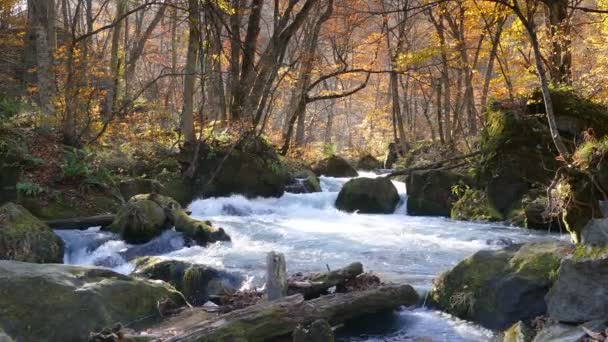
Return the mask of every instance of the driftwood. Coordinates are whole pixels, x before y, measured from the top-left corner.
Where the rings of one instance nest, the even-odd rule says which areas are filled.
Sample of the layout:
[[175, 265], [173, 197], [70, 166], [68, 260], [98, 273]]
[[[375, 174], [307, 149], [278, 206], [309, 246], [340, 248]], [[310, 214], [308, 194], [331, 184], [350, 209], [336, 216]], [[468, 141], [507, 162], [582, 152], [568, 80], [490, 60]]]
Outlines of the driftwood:
[[299, 294], [287, 297], [276, 301], [263, 303], [222, 315], [210, 320], [198, 323], [188, 327], [182, 327], [181, 333], [168, 339], [172, 342], [239, 341], [267, 341], [278, 337], [290, 335], [299, 325], [307, 325], [319, 319], [325, 319], [332, 325], [336, 325], [357, 317], [395, 309], [402, 305], [410, 306], [417, 304], [419, 297], [415, 290], [409, 285], [391, 285], [365, 291], [333, 294], [307, 301]]
[[82, 230], [87, 229], [91, 227], [100, 226], [102, 227], [110, 225], [113, 221], [116, 215], [110, 214], [102, 215], [87, 217], [81, 217], [66, 219], [49, 220], [44, 222], [49, 226], [54, 229], [78, 229]]
[[327, 290], [335, 286], [343, 286], [349, 280], [354, 278], [363, 273], [363, 265], [359, 262], [355, 262], [343, 268], [323, 273], [314, 274], [309, 277], [303, 277], [298, 274], [291, 277], [288, 282], [288, 294], [292, 295], [293, 294], [299, 293], [303, 295], [305, 299], [309, 299], [316, 298], [327, 293]]
[[287, 287], [286, 264], [285, 258], [283, 254], [272, 251], [267, 254], [266, 289], [267, 299], [272, 301], [284, 297], [287, 293]]
[[[387, 175], [390, 177], [401, 175], [408, 175], [413, 172], [418, 171], [434, 169], [450, 169], [456, 167], [456, 166], [444, 166], [445, 164], [465, 159], [479, 155], [482, 152], [477, 151], [465, 155], [453, 157], [432, 163], [426, 165], [398, 170], [392, 172]], [[457, 165], [458, 166], [462, 166], [467, 164], [465, 163], [461, 163]]]

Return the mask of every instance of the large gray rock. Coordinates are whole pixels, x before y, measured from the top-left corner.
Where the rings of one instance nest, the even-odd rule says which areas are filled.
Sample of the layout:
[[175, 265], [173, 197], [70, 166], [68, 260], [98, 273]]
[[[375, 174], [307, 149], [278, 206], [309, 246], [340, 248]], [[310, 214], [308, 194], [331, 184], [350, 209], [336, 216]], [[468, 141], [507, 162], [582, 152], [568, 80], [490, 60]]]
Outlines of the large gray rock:
[[374, 170], [383, 168], [383, 163], [381, 162], [373, 156], [369, 154], [363, 156], [358, 160], [357, 165], [357, 169], [362, 170], [370, 171]]
[[429, 297], [432, 303], [441, 309], [458, 317], [478, 323], [490, 329], [505, 329], [519, 321], [527, 322], [546, 312], [545, 296], [553, 284], [554, 275], [559, 266], [560, 261], [568, 252], [571, 246], [560, 241], [511, 245], [501, 250], [487, 250], [479, 251], [436, 279]]
[[555, 320], [568, 323], [580, 323], [600, 319], [608, 318], [608, 254], [599, 255], [590, 250], [589, 258], [576, 252], [573, 257], [562, 260], [556, 282], [547, 295], [546, 299], [549, 316]]
[[332, 177], [357, 177], [358, 175], [357, 171], [344, 159], [335, 155], [333, 155], [318, 162], [313, 166], [313, 170], [316, 175], [322, 175]]
[[464, 177], [453, 172], [442, 170], [427, 170], [412, 172], [407, 178], [406, 186], [408, 195], [407, 204], [407, 211], [409, 215], [418, 216], [439, 216], [450, 217], [453, 204], [458, 198], [452, 191], [453, 187], [463, 181]]
[[340, 210], [351, 212], [357, 211], [361, 213], [381, 213], [388, 214], [393, 213], [400, 199], [396, 188], [388, 178], [380, 177], [376, 178], [358, 178], [352, 179], [345, 183], [338, 195], [335, 205]]
[[596, 320], [578, 326], [576, 325], [569, 325], [556, 323], [547, 325], [534, 337], [533, 342], [564, 342], [581, 341], [582, 338], [586, 336], [586, 332], [583, 330], [583, 326], [593, 332], [597, 332], [604, 331], [606, 324], [606, 320]]
[[52, 264], [35, 264], [12, 261], [0, 261], [0, 329], [17, 341], [87, 341], [89, 332], [120, 322], [126, 324], [141, 320], [159, 318], [158, 302], [169, 300], [178, 307], [185, 304], [183, 296], [168, 284], [129, 277], [104, 269]]
[[602, 247], [608, 245], [608, 218], [604, 218], [600, 219], [592, 219], [585, 227], [582, 232], [582, 243], [586, 245], [592, 245]]
[[14, 204], [9, 202], [0, 207], [0, 259], [4, 259], [40, 263], [61, 263], [63, 260], [64, 246], [63, 242], [45, 223], [41, 221], [20, 205]]
[[207, 266], [183, 261], [166, 259], [158, 257], [144, 257], [134, 260], [136, 267], [131, 275], [134, 276], [166, 281], [172, 285], [184, 295], [190, 304], [195, 305], [202, 305], [212, 298], [220, 295], [233, 293], [237, 291], [242, 284], [244, 279], [240, 276], [236, 275]]

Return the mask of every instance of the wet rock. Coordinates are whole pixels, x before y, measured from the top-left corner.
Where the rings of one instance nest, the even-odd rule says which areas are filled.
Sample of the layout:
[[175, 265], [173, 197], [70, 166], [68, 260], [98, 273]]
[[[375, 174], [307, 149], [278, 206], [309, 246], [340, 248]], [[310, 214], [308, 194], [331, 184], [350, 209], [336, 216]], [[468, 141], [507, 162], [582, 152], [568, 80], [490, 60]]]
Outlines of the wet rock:
[[514, 242], [512, 239], [504, 237], [501, 238], [491, 239], [486, 240], [486, 244], [496, 246], [509, 246], [514, 244]]
[[7, 203], [0, 207], [0, 259], [4, 259], [31, 262], [40, 263], [63, 263], [64, 243], [46, 224], [35, 217], [19, 204]]
[[608, 219], [604, 218], [600, 219], [592, 219], [587, 225], [582, 232], [582, 243], [586, 245], [592, 245], [602, 247], [608, 245]]
[[332, 177], [357, 177], [358, 175], [357, 171], [344, 159], [338, 156], [334, 155], [317, 162], [313, 169], [314, 173], [317, 175], [322, 175]]
[[357, 169], [361, 170], [370, 171], [381, 169], [383, 166], [382, 162], [381, 162], [370, 154], [368, 154], [363, 156], [358, 160], [357, 165]]
[[458, 174], [449, 171], [441, 170], [426, 170], [420, 171], [412, 172], [407, 179], [406, 185], [408, 197], [407, 200], [407, 211], [409, 215], [418, 216], [440, 216], [449, 217], [451, 213], [453, 203], [458, 199], [451, 189], [461, 183], [465, 178]]
[[291, 193], [309, 193], [320, 192], [322, 191], [319, 180], [316, 175], [312, 174], [301, 178], [295, 178], [292, 183], [287, 185], [285, 191]]
[[221, 295], [236, 293], [244, 279], [240, 276], [223, 271], [217, 270], [208, 266], [182, 261], [159, 258], [160, 257], [145, 257], [134, 260], [136, 267], [131, 275], [141, 277], [166, 281], [172, 285], [183, 294], [191, 305], [202, 305], [208, 301]]
[[342, 188], [338, 196], [335, 204], [337, 209], [349, 212], [357, 211], [361, 213], [381, 213], [388, 214], [393, 213], [400, 199], [396, 188], [388, 178], [380, 177], [376, 178], [356, 178], [348, 181]]
[[185, 305], [184, 297], [172, 287], [166, 283], [128, 277], [105, 269], [54, 264], [35, 264], [11, 261], [0, 261], [0, 329], [17, 341], [86, 341], [90, 332], [120, 322], [135, 322], [144, 324], [146, 319], [154, 320], [159, 317], [158, 306], [159, 301], [170, 300], [177, 305]]
[[572, 246], [561, 242], [544, 242], [538, 243], [520, 244], [509, 246], [501, 250], [482, 250], [463, 260], [451, 270], [443, 274], [435, 280], [430, 296], [431, 301], [439, 308], [458, 317], [472, 321], [491, 329], [505, 329], [519, 321], [527, 322], [545, 313], [547, 309], [544, 298], [551, 287], [560, 261], [567, 253]]
[[560, 322], [571, 323], [580, 323], [608, 317], [608, 279], [608, 249], [588, 248], [579, 246], [572, 257], [562, 260], [555, 283], [546, 297], [548, 313], [551, 318]]

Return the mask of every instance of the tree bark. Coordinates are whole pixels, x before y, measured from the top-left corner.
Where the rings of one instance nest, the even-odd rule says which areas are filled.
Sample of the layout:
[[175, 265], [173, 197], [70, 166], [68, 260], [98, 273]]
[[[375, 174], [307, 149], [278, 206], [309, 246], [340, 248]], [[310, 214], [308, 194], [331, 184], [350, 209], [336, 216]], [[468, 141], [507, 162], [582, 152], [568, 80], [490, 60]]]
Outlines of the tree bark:
[[181, 121], [181, 130], [186, 144], [194, 143], [196, 139], [194, 127], [193, 100], [196, 75], [195, 76], [197, 62], [197, 58], [199, 51], [199, 46], [200, 22], [198, 0], [188, 0], [188, 13], [189, 33], [187, 59], [185, 69], [183, 99], [183, 103]]
[[394, 286], [385, 286], [370, 290], [340, 294], [329, 295], [305, 302], [301, 295], [290, 296], [278, 301], [263, 303], [222, 315], [216, 318], [187, 327], [178, 335], [168, 339], [167, 342], [238, 341], [266, 341], [291, 334], [299, 324], [306, 325], [318, 319], [326, 319], [331, 325], [337, 325], [347, 320], [369, 314], [395, 309], [402, 305], [410, 306], [416, 304], [419, 298], [414, 289], [408, 285]]

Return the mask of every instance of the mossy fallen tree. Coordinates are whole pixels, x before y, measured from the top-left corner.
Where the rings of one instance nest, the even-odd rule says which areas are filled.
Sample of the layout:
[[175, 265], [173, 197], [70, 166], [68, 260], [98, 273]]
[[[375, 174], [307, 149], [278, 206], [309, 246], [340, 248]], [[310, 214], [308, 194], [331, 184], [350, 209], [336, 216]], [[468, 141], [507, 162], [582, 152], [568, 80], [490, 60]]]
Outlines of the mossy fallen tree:
[[105, 214], [103, 215], [99, 215], [87, 217], [79, 217], [67, 219], [63, 219], [51, 220], [44, 221], [48, 226], [54, 229], [77, 229], [82, 230], [87, 229], [91, 227], [99, 226], [104, 227], [109, 225], [113, 222], [117, 215], [109, 214]]
[[318, 273], [308, 277], [299, 277], [296, 275], [292, 276], [288, 281], [288, 294], [302, 294], [305, 299], [309, 299], [316, 298], [326, 293], [331, 287], [338, 286], [343, 286], [349, 280], [354, 278], [363, 273], [363, 265], [359, 262], [355, 262], [343, 268], [323, 273]]
[[403, 305], [408, 306], [415, 305], [419, 299], [418, 294], [410, 285], [390, 285], [369, 290], [342, 294], [334, 294], [307, 301], [299, 294], [287, 297], [281, 300], [256, 305], [222, 315], [210, 320], [198, 323], [192, 326], [185, 327], [181, 333], [168, 339], [167, 342], [222, 341], [265, 341], [290, 334], [300, 325], [307, 325], [319, 319], [326, 319], [331, 325], [336, 325], [351, 319], [365, 315], [395, 309]]

